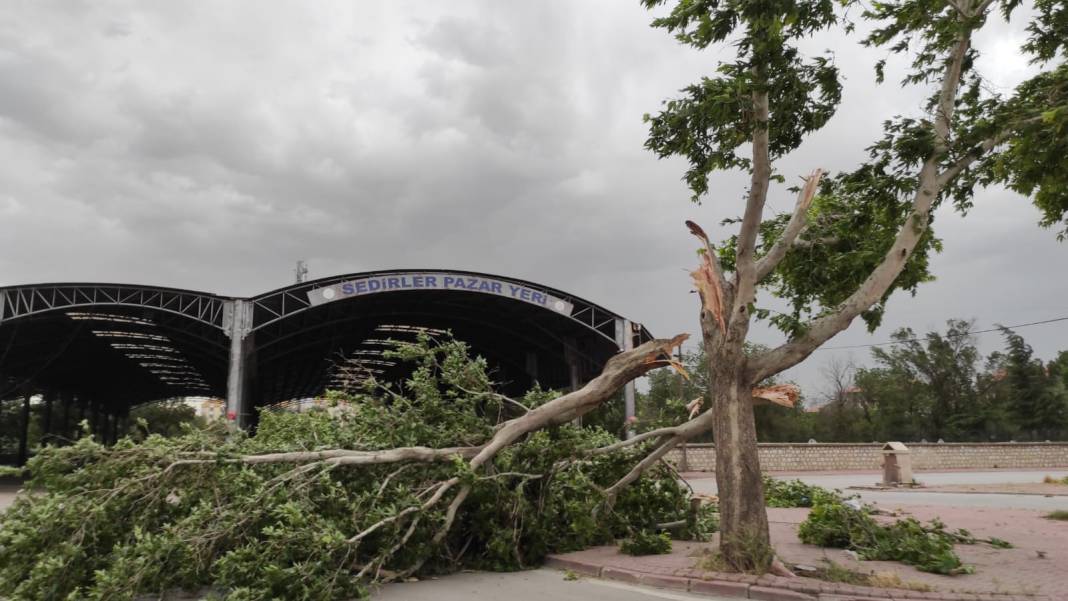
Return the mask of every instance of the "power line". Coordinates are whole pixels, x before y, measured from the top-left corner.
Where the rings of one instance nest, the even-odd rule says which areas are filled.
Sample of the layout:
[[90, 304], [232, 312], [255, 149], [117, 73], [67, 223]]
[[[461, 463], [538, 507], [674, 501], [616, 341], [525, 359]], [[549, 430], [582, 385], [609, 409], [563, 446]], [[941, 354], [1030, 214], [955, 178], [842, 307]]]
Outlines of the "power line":
[[[900, 344], [911, 342], [918, 342], [925, 339], [922, 337], [915, 337], [907, 339], [865, 344], [827, 347], [822, 346], [816, 349], [817, 351], [828, 350], [842, 350], [867, 348]], [[1004, 326], [1007, 329], [1015, 329], [1064, 321], [1068, 321], [1068, 316], [1027, 323]], [[989, 329], [969, 331], [958, 334], [947, 334], [946, 338], [952, 338], [977, 334], [988, 333], [1000, 331], [1001, 327], [989, 328]], [[685, 343], [682, 347], [691, 346], [701, 348], [702, 344], [698, 339], [697, 341]]]
[[[972, 335], [1000, 331], [1002, 327], [1009, 329], [1015, 329], [1064, 321], [1068, 321], [1068, 316], [1063, 317], [1033, 322], [1021, 324], [1010, 325], [981, 330], [968, 331], [958, 334], [946, 334], [947, 338], [967, 336]], [[922, 341], [921, 336], [907, 339], [857, 345], [851, 345], [831, 347], [820, 347], [815, 350], [840, 350], [866, 348]]]

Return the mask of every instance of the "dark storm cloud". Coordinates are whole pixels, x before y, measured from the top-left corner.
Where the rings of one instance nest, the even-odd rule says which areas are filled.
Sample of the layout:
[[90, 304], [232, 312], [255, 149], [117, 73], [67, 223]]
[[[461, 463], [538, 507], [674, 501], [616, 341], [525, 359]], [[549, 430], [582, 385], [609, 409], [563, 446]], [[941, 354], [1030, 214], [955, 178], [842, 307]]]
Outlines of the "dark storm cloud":
[[[640, 116], [712, 68], [727, 51], [694, 52], [648, 26], [651, 17], [634, 2], [559, 2], [393, 2], [386, 4], [274, 2], [16, 2], [0, 9], [0, 284], [64, 280], [138, 281], [245, 295], [286, 284], [296, 259], [308, 259], [314, 276], [387, 267], [453, 267], [521, 276], [572, 291], [645, 322], [659, 335], [694, 330], [696, 304], [685, 273], [693, 264], [693, 246], [680, 223], [693, 217], [722, 237], [719, 219], [739, 213], [746, 178], [739, 174], [717, 175], [704, 206], [692, 206], [680, 178], [684, 167], [679, 160], [659, 161], [642, 148], [645, 132]], [[968, 220], [940, 213], [937, 225], [948, 251], [934, 262], [941, 281], [922, 287], [919, 297], [894, 299], [887, 325], [872, 338], [856, 327], [831, 343], [838, 345], [885, 339], [895, 326], [938, 327], [947, 317], [978, 317], [982, 325], [1044, 318], [1062, 310], [1068, 283], [1038, 274], [1064, 256], [1052, 233], [1035, 229], [1036, 212], [1023, 200], [1003, 191], [984, 192]], [[849, 169], [889, 115], [917, 112], [926, 91], [875, 86], [869, 65], [882, 56], [839, 36], [823, 36], [804, 47], [811, 54], [830, 48], [848, 80], [840, 117], [779, 166], [791, 178], [816, 166]], [[995, 51], [984, 65], [993, 85], [1011, 86], [1028, 66], [1014, 51], [1020, 30], [1001, 26], [981, 42]], [[1024, 332], [1045, 357], [1064, 344], [1064, 332]], [[817, 369], [830, 350], [789, 375], [815, 389]], [[785, 211], [794, 199], [776, 188], [769, 205]], [[775, 334], [757, 327], [755, 337], [772, 344]]]

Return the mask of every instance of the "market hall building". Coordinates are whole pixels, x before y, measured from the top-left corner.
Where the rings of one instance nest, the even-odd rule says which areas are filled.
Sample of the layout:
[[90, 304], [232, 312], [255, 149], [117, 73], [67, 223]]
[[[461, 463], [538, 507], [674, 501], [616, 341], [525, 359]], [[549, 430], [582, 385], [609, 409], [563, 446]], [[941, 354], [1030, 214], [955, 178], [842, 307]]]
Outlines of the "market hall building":
[[[295, 284], [249, 298], [230, 297], [205, 292], [148, 286], [88, 283], [58, 283], [0, 287], [0, 400], [20, 400], [27, 425], [31, 399], [43, 404], [43, 431], [63, 432], [82, 419], [90, 419], [95, 431], [114, 437], [120, 420], [133, 405], [177, 397], [225, 397], [228, 417], [243, 427], [253, 424], [257, 408], [290, 400], [315, 397], [351, 378], [371, 375], [388, 381], [404, 377], [404, 366], [382, 356], [389, 340], [413, 340], [419, 331], [449, 331], [486, 360], [505, 394], [521, 394], [537, 382], [543, 388], [574, 389], [595, 376], [612, 355], [652, 338], [643, 327], [594, 303], [554, 288], [515, 278], [462, 271], [434, 270], [396, 270], [348, 274]], [[628, 416], [633, 414], [633, 385], [625, 391]]]

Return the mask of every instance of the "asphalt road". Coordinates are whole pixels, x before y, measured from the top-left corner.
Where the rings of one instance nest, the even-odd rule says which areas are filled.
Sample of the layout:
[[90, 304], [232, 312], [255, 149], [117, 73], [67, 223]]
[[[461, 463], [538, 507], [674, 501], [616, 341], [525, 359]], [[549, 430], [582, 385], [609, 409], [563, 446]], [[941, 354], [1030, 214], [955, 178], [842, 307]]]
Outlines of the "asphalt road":
[[562, 571], [540, 569], [531, 571], [508, 573], [490, 573], [474, 572], [457, 574], [434, 580], [386, 585], [371, 598], [377, 601], [462, 601], [483, 600], [538, 601], [549, 599], [556, 601], [658, 601], [667, 600], [680, 601], [720, 599], [716, 597], [691, 595], [686, 593], [632, 586], [619, 583], [583, 578], [573, 581], [565, 580]]
[[[910, 491], [884, 491], [846, 490], [852, 486], [870, 486], [879, 482], [880, 476], [875, 473], [829, 474], [799, 474], [775, 475], [781, 479], [799, 479], [806, 483], [834, 489], [841, 489], [848, 494], [859, 494], [863, 501], [891, 508], [904, 505], [922, 505], [987, 508], [1023, 509], [1045, 511], [1068, 509], [1068, 486], [1064, 495], [1048, 497], [1042, 495], [953, 493]], [[920, 483], [931, 485], [1017, 483], [1041, 482], [1044, 476], [1048, 475], [1058, 478], [1068, 477], [1068, 470], [1039, 470], [999, 471], [983, 472], [916, 472], [915, 477]], [[715, 494], [716, 488], [714, 477], [704, 478], [692, 478], [688, 480], [698, 493]]]

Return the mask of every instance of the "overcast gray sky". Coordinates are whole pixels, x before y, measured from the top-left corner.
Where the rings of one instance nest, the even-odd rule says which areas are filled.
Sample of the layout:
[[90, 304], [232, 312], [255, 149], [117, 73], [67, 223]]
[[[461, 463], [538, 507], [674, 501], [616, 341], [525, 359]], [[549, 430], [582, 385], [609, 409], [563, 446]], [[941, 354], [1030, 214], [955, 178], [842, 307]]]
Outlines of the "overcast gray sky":
[[[419, 267], [467, 269], [527, 278], [586, 297], [644, 323], [658, 336], [696, 330], [698, 305], [688, 282], [696, 248], [682, 221], [693, 218], [720, 239], [730, 233], [717, 223], [740, 212], [745, 175], [716, 175], [704, 206], [692, 205], [681, 179], [684, 165], [645, 152], [642, 115], [711, 69], [729, 50], [696, 52], [648, 26], [652, 16], [633, 1], [306, 2], [302, 1], [152, 2], [11, 0], [0, 9], [0, 285], [47, 281], [114, 281], [159, 284], [244, 296], [290, 283], [296, 259], [308, 260], [312, 278], [368, 269]], [[1001, 190], [983, 191], [967, 219], [943, 210], [935, 222], [947, 250], [932, 261], [939, 281], [922, 286], [917, 297], [894, 297], [884, 326], [871, 336], [858, 324], [829, 343], [829, 347], [884, 341], [896, 327], [940, 328], [948, 317], [976, 318], [978, 327], [1068, 316], [1067, 246], [1035, 225], [1039, 214], [1023, 197]], [[785, 175], [852, 168], [890, 115], [917, 112], [925, 90], [875, 85], [870, 65], [884, 54], [860, 48], [855, 38], [827, 34], [806, 44], [807, 51], [834, 50], [847, 80], [843, 104], [834, 122], [778, 166]], [[998, 24], [980, 37], [981, 68], [992, 86], [1008, 89], [1031, 71], [1018, 49], [1022, 26]], [[812, 395], [820, 388], [820, 369], [832, 355], [867, 361], [867, 350], [821, 351], [790, 373]], [[1068, 322], [1019, 330], [1043, 358], [1068, 347]], [[780, 187], [771, 192], [772, 209], [791, 208], [793, 196]], [[777, 344], [779, 335], [758, 326], [753, 337], [760, 343]], [[1001, 346], [998, 335], [981, 337], [984, 352]]]

